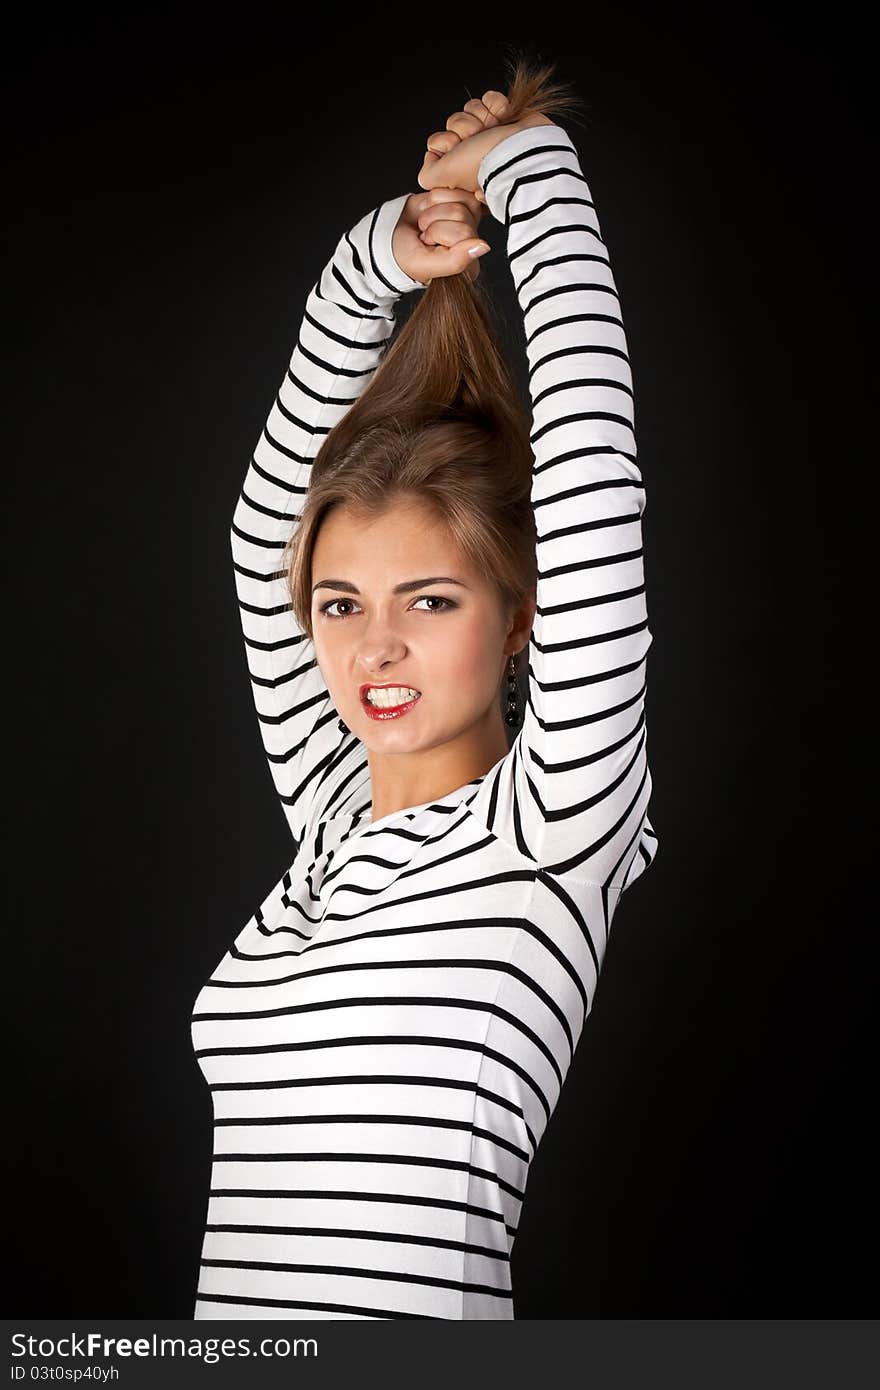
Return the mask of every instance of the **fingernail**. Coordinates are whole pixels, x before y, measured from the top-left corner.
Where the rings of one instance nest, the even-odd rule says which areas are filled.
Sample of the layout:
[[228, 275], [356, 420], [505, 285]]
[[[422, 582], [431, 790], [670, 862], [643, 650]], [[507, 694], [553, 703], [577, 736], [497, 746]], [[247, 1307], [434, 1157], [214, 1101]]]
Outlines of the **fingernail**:
[[468, 249], [468, 253], [471, 257], [475, 257], [483, 255], [491, 249], [489, 245], [484, 243], [480, 243]]

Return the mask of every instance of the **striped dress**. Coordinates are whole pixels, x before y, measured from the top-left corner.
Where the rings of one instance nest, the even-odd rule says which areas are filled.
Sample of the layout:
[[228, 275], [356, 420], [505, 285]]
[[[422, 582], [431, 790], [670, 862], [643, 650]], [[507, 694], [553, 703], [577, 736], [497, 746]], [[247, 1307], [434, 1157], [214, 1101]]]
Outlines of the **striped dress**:
[[437, 799], [372, 820], [367, 751], [354, 734], [343, 732], [310, 643], [293, 620], [278, 562], [309, 483], [310, 463], [325, 436], [371, 379], [393, 329], [395, 300], [423, 287], [392, 258], [392, 234], [408, 193], [382, 203], [344, 235], [309, 296], [292, 358], [247, 472], [230, 530], [237, 591], [256, 708], [272, 776], [293, 836], [293, 862], [236, 937], [195, 1000], [191, 1026], [195, 1055], [213, 1096], [214, 1150], [194, 1317], [274, 1319], [512, 1319], [511, 1257], [530, 1165], [552, 1114], [593, 1000], [613, 916], [623, 892], [653, 860], [658, 842], [647, 815], [651, 789], [645, 726], [646, 660], [649, 645], [641, 525], [645, 494], [636, 460], [631, 370], [608, 253], [576, 149], [563, 128], [547, 124], [510, 135], [484, 156], [477, 174], [493, 216], [506, 227], [508, 260], [523, 316], [529, 364], [538, 581], [524, 720], [508, 753], [485, 774]]

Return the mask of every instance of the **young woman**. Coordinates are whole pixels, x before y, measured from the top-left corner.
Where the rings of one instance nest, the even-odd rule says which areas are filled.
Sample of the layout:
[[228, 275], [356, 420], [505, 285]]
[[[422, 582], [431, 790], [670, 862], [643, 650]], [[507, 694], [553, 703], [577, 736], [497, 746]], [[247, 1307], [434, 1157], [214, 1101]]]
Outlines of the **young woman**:
[[[594, 995], [618, 899], [654, 858], [644, 705], [649, 642], [641, 531], [645, 494], [636, 460], [631, 377], [618, 297], [592, 199], [571, 137], [546, 114], [562, 106], [561, 88], [519, 62], [507, 96], [490, 90], [432, 135], [419, 180], [423, 191], [383, 202], [343, 235], [310, 295], [288, 370], [250, 464], [232, 524], [232, 550], [253, 693], [271, 771], [293, 838], [293, 860], [198, 995], [192, 1018], [193, 1046], [214, 1098], [215, 1156], [194, 1318], [513, 1318], [510, 1259], [531, 1161], [551, 1117]], [[497, 349], [472, 250], [486, 209], [504, 226], [529, 359], [530, 419]], [[392, 345], [395, 302], [416, 289], [424, 295]], [[517, 699], [517, 658], [528, 657], [525, 702]]]

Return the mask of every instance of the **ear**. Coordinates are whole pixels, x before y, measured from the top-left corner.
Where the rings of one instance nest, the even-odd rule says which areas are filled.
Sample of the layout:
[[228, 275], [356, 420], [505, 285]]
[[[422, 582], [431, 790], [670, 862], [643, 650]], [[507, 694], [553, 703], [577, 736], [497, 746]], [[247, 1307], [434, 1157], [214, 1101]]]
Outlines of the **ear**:
[[529, 592], [510, 613], [507, 639], [513, 651], [519, 651], [528, 642], [533, 626], [537, 605], [535, 592]]

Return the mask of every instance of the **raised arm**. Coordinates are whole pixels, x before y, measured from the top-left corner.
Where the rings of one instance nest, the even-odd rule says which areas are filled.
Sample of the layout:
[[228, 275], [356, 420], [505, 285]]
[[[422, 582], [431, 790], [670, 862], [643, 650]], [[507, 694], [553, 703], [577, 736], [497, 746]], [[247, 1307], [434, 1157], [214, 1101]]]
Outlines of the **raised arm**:
[[560, 126], [546, 124], [515, 132], [488, 151], [479, 164], [478, 181], [492, 215], [506, 227], [508, 261], [523, 315], [533, 416], [533, 500], [537, 533], [537, 610], [529, 646], [528, 696], [523, 723], [508, 757], [485, 782], [471, 805], [493, 831], [549, 870], [622, 891], [652, 861], [657, 841], [647, 816], [651, 788], [645, 725], [646, 656], [651, 642], [646, 604], [641, 520], [646, 497], [636, 459], [632, 381], [619, 300], [593, 201], [572, 140]]
[[272, 776], [294, 838], [299, 842], [308, 820], [344, 760], [343, 781], [366, 767], [366, 753], [360, 741], [340, 735], [337, 712], [318, 668], [313, 646], [294, 619], [284, 578], [278, 576], [282, 552], [296, 522], [308, 486], [311, 464], [325, 437], [369, 383], [394, 328], [393, 305], [402, 293], [425, 287], [400, 268], [391, 251], [393, 233], [408, 193], [380, 204], [343, 235], [308, 297], [292, 356], [248, 468], [231, 526], [231, 548], [248, 666], [259, 724]]

